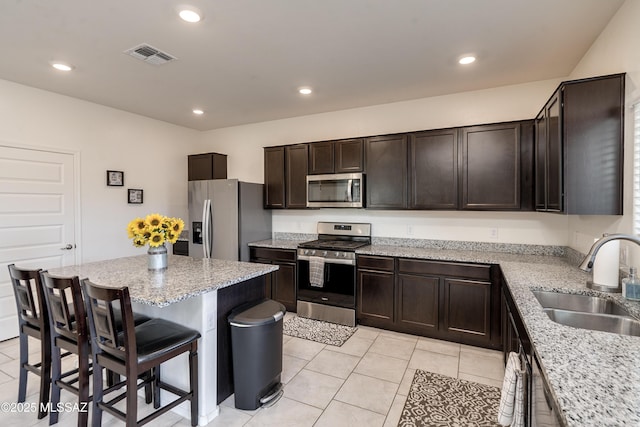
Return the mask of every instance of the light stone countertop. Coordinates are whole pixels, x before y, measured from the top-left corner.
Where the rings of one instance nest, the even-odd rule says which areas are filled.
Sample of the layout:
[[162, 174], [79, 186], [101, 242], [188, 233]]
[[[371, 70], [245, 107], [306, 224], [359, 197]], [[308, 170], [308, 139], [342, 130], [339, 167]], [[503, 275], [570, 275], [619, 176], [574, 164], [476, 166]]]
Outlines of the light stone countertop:
[[65, 267], [49, 269], [50, 274], [62, 276], [78, 276], [82, 279], [87, 278], [98, 285], [112, 287], [128, 286], [132, 301], [153, 306], [162, 307], [214, 290], [230, 286], [276, 271], [279, 267], [275, 265], [211, 259], [200, 259], [184, 256], [168, 255], [168, 268], [161, 272], [148, 271], [146, 254], [141, 256], [126, 257]]
[[[633, 315], [640, 319], [640, 302], [627, 301], [619, 294], [605, 294], [586, 288], [586, 281], [592, 277], [566, 261], [565, 257], [542, 255], [532, 255], [474, 250], [454, 250], [374, 244], [357, 250], [357, 254], [475, 263], [496, 264], [500, 266], [526, 328], [564, 422], [570, 427], [601, 426], [640, 426], [640, 338], [564, 326], [550, 320], [531, 291], [536, 289], [599, 296], [619, 302]], [[267, 240], [255, 243], [250, 246], [296, 249], [299, 240]]]
[[302, 240], [276, 239], [271, 239], [249, 243], [248, 246], [253, 247], [257, 247], [279, 249], [297, 249], [298, 244], [315, 239], [308, 238], [310, 239]]

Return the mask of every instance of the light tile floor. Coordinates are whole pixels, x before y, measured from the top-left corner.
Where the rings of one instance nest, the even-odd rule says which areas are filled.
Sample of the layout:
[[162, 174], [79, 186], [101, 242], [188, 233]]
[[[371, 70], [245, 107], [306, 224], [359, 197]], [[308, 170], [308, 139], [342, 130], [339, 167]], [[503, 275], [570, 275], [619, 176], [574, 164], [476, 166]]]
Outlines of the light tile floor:
[[[282, 382], [286, 385], [284, 396], [272, 407], [249, 411], [235, 410], [233, 396], [221, 403], [219, 416], [208, 425], [213, 427], [258, 426], [329, 426], [333, 427], [363, 425], [370, 426], [397, 426], [416, 368], [485, 384], [501, 387], [504, 369], [500, 352], [367, 327], [360, 325], [355, 334], [341, 347], [321, 344], [284, 335]], [[16, 401], [18, 387], [18, 340], [0, 341], [0, 403]], [[34, 413], [0, 413], [0, 426], [48, 426], [48, 418], [39, 421]], [[154, 426], [188, 427], [191, 422], [173, 413], [167, 413], [147, 425]], [[38, 378], [29, 373], [27, 402], [36, 402], [38, 397]], [[77, 423], [74, 415], [62, 413], [58, 425], [62, 427], [73, 426]], [[102, 426], [116, 426], [124, 424], [105, 413]], [[75, 402], [75, 396], [62, 390], [62, 401]], [[140, 398], [141, 415], [153, 409]], [[33, 352], [30, 357], [38, 358], [37, 346], [30, 346]]]

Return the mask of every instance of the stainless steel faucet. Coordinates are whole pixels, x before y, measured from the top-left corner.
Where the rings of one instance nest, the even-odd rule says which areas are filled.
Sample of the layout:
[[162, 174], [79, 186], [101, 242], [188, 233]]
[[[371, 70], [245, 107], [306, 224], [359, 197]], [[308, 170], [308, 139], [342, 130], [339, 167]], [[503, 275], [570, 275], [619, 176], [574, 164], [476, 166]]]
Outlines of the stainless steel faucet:
[[580, 265], [579, 268], [584, 271], [588, 272], [592, 270], [596, 256], [600, 248], [606, 243], [613, 240], [625, 240], [633, 242], [640, 245], [640, 238], [632, 235], [622, 234], [606, 234], [594, 243], [589, 252], [584, 259]]

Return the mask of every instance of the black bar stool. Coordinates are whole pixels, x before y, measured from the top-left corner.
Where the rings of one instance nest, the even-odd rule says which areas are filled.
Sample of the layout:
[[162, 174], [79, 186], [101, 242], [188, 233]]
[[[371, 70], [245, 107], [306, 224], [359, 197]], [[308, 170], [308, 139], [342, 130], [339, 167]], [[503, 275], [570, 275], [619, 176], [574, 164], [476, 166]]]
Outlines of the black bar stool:
[[[91, 399], [89, 387], [89, 376], [91, 372], [91, 355], [90, 338], [85, 303], [83, 297], [79, 278], [75, 276], [71, 277], [58, 277], [45, 272], [40, 272], [41, 280], [43, 285], [46, 304], [48, 310], [51, 335], [52, 363], [51, 404], [55, 408], [60, 400], [60, 393], [61, 389], [74, 393], [78, 397], [79, 409], [87, 408]], [[78, 356], [78, 368], [63, 372], [61, 366], [61, 358], [62, 350]], [[78, 412], [78, 427], [86, 426], [88, 421], [88, 412]], [[147, 316], [134, 313], [133, 318], [135, 326], [151, 319]], [[122, 317], [121, 310], [114, 308], [114, 316], [117, 328], [122, 328]], [[152, 403], [152, 388], [150, 383], [146, 389], [146, 403]], [[56, 424], [58, 420], [58, 412], [53, 410], [50, 414], [50, 425]], [[150, 377], [151, 372], [143, 374]]]
[[[51, 350], [49, 321], [40, 274], [40, 270], [30, 270], [17, 268], [11, 263], [8, 267], [17, 307], [19, 331], [20, 359], [18, 402], [24, 402], [26, 397], [27, 373], [32, 372], [40, 377], [40, 389], [38, 415], [38, 419], [44, 418], [47, 414], [46, 407], [49, 401], [51, 374]], [[41, 362], [34, 364], [28, 364], [28, 336], [40, 340]]]
[[[198, 376], [197, 341], [200, 336], [199, 332], [175, 323], [161, 319], [153, 319], [138, 326], [134, 326], [130, 297], [128, 288], [108, 288], [99, 286], [86, 279], [82, 281], [89, 320], [89, 326], [92, 342], [94, 386], [92, 426], [101, 426], [102, 410], [106, 411], [125, 422], [127, 426], [141, 426], [185, 401], [190, 399], [191, 407], [191, 425], [196, 426], [198, 422]], [[160, 364], [186, 352], [189, 356], [190, 391], [186, 391], [160, 381]], [[137, 390], [145, 385], [149, 381], [153, 382], [154, 406], [157, 410], [139, 421], [137, 419]], [[116, 384], [103, 390], [102, 385], [102, 371], [103, 367], [126, 377], [126, 391], [105, 402], [106, 395], [122, 387], [123, 383]], [[179, 397], [172, 402], [160, 408], [160, 389], [164, 389]], [[117, 328], [114, 312], [114, 305], [117, 301], [122, 312], [122, 329]], [[126, 414], [113, 405], [126, 398]], [[144, 376], [141, 385], [137, 381], [139, 374], [149, 371], [153, 372], [152, 377]]]

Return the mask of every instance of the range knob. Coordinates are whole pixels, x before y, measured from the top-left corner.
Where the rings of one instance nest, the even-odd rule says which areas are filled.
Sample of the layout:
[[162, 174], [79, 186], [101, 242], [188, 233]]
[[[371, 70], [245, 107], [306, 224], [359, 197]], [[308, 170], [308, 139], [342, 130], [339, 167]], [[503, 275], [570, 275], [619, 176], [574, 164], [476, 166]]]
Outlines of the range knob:
[[329, 252], [325, 251], [323, 252], [323, 256], [325, 256], [326, 257], [328, 253]]
[[312, 250], [311, 253], [311, 255], [315, 255], [316, 251], [314, 250]]
[[308, 255], [309, 254], [309, 250], [307, 249], [306, 248], [303, 252], [304, 255]]
[[338, 258], [340, 257], [341, 253], [339, 252], [335, 252], [335, 257]]

